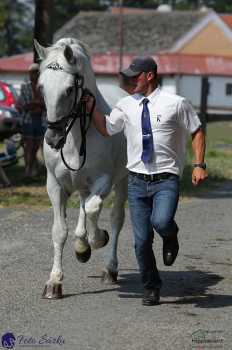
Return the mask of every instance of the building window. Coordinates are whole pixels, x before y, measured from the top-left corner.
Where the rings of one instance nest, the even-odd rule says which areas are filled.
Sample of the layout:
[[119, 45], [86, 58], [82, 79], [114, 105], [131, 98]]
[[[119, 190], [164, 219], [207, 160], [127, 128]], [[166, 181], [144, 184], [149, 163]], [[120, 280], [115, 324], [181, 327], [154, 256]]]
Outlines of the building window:
[[232, 83], [227, 83], [226, 86], [226, 95], [229, 96], [227, 95], [232, 95]]

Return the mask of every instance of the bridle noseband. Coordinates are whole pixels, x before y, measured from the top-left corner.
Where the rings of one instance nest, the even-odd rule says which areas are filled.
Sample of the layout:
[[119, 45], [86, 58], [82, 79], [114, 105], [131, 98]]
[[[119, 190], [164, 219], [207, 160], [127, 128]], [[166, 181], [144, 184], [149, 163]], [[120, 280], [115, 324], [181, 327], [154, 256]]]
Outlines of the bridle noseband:
[[[64, 117], [58, 121], [54, 122], [47, 121], [48, 128], [52, 130], [63, 131], [65, 128], [64, 139], [64, 143], [61, 149], [61, 157], [63, 162], [68, 169], [72, 171], [77, 171], [81, 169], [84, 165], [86, 160], [86, 135], [91, 123], [92, 115], [96, 102], [95, 97], [87, 88], [83, 88], [84, 84], [84, 77], [78, 74], [79, 73], [74, 74], [66, 71], [58, 62], [53, 62], [46, 66], [47, 69], [58, 70], [74, 75], [75, 93], [74, 101], [69, 115]], [[83, 157], [82, 162], [79, 168], [75, 169], [69, 166], [64, 158], [63, 151], [63, 147], [66, 141], [67, 136], [71, 129], [77, 118], [80, 118], [81, 143], [79, 155]], [[93, 102], [90, 113], [87, 113], [86, 106], [86, 102], [82, 100], [85, 95], [89, 95], [93, 98]], [[78, 95], [79, 89], [81, 92], [81, 96], [79, 101], [77, 102]], [[87, 124], [87, 117], [89, 120]]]

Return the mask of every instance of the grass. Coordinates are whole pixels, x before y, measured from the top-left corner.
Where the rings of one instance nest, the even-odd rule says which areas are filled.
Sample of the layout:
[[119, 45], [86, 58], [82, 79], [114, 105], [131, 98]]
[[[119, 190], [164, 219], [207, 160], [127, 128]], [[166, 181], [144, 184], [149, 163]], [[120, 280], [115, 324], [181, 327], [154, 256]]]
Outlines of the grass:
[[231, 180], [232, 178], [232, 168], [231, 164], [232, 154], [232, 121], [230, 122], [213, 122], [209, 123], [207, 127], [206, 146], [206, 155], [207, 169], [209, 177], [201, 186], [197, 187], [193, 187], [191, 181], [191, 175], [192, 169], [191, 164], [192, 160], [191, 147], [191, 142], [188, 143], [188, 147], [186, 165], [181, 183], [181, 192], [183, 197], [198, 196], [202, 192], [210, 190], [224, 181]]
[[[187, 161], [183, 177], [181, 183], [181, 193], [183, 197], [188, 197], [197, 196], [204, 191], [208, 191], [224, 181], [232, 179], [232, 168], [231, 164], [232, 154], [232, 121], [230, 122], [212, 122], [208, 124], [207, 131], [207, 143], [206, 160], [209, 177], [207, 181], [197, 188], [193, 187], [191, 181], [191, 174], [192, 170], [191, 163], [191, 142], [188, 143]], [[48, 198], [45, 186], [46, 180], [46, 170], [43, 168], [40, 175], [32, 183], [26, 183], [23, 179], [24, 167], [23, 160], [21, 160], [15, 165], [5, 170], [14, 187], [0, 189], [0, 207], [29, 207], [44, 208], [52, 206]], [[69, 200], [68, 205], [70, 207], [78, 207], [79, 205], [78, 196], [74, 193]], [[106, 206], [112, 206], [112, 194], [106, 201]]]

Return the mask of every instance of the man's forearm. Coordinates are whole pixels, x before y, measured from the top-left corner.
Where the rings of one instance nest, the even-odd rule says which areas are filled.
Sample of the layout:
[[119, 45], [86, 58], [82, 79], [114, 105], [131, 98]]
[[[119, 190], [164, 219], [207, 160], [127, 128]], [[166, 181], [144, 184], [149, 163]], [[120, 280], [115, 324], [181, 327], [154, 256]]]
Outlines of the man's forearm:
[[204, 162], [205, 152], [205, 135], [202, 129], [199, 129], [196, 133], [192, 135], [192, 148], [194, 156], [193, 164], [194, 163], [202, 163]]
[[105, 115], [100, 112], [95, 108], [92, 117], [93, 117], [93, 121], [96, 128], [101, 135], [106, 136], [110, 136], [107, 131], [106, 126], [106, 119]]

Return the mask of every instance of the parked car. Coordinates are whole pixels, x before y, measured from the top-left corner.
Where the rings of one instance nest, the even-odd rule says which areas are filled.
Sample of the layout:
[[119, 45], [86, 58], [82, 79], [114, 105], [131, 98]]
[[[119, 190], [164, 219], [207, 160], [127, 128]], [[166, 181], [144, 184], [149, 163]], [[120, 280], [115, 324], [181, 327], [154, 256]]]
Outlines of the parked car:
[[20, 114], [15, 108], [3, 106], [0, 105], [0, 141], [2, 141], [5, 139], [10, 137], [15, 134], [21, 132], [22, 118]]
[[4, 82], [0, 81], [0, 106], [13, 107], [15, 107], [17, 100], [17, 95], [16, 91], [13, 86]]

